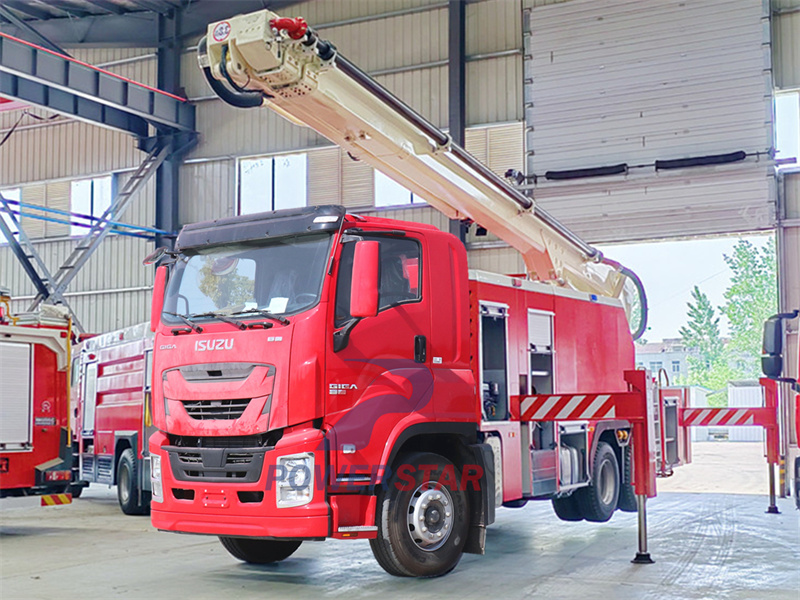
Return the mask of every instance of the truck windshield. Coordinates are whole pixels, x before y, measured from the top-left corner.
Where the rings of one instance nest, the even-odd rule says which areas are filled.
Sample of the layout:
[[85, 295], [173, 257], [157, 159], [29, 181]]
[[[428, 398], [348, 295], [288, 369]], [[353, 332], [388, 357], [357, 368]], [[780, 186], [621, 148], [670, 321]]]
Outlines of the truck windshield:
[[166, 295], [163, 314], [165, 322], [180, 322], [179, 314], [189, 318], [198, 315], [211, 320], [214, 312], [231, 314], [259, 309], [277, 315], [295, 314], [314, 306], [319, 301], [332, 236], [326, 233], [290, 237], [273, 240], [218, 246], [189, 251], [180, 255], [171, 276]]

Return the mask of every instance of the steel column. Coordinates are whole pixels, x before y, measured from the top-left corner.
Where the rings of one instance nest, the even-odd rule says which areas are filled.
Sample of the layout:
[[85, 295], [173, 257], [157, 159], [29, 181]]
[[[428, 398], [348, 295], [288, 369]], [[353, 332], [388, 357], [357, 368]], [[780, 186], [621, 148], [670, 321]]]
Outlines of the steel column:
[[[465, 75], [466, 53], [465, 41], [466, 15], [466, 3], [462, 0], [449, 0], [448, 5], [448, 106], [449, 134], [453, 142], [463, 148], [465, 142], [466, 114], [466, 90]], [[449, 219], [449, 231], [466, 244], [468, 224], [461, 219]]]
[[[182, 10], [173, 10], [167, 15], [160, 14], [158, 18], [159, 32], [159, 46], [157, 58], [157, 82], [159, 89], [176, 94], [180, 89], [181, 51], [180, 35], [182, 15]], [[179, 223], [179, 176], [183, 153], [173, 152], [161, 165], [156, 174], [155, 214], [156, 218], [155, 227], [162, 230], [177, 231]], [[164, 245], [172, 246], [174, 240], [157, 234], [156, 239], [156, 247]], [[177, 150], [177, 144], [173, 144], [173, 151]]]

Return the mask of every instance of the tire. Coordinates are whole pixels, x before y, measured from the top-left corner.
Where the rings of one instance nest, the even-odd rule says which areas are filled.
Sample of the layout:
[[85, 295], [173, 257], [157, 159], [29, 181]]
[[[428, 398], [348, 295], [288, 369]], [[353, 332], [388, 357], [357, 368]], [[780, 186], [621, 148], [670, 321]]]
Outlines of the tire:
[[[625, 512], [638, 512], [637, 501], [634, 488], [632, 484], [632, 459], [630, 446], [622, 447], [623, 459], [623, 465], [620, 465], [620, 489], [618, 501], [618, 510]], [[624, 483], [627, 479], [628, 483]]]
[[117, 495], [120, 506], [124, 514], [131, 515], [145, 515], [150, 513], [150, 492], [139, 491], [139, 484], [137, 462], [132, 449], [128, 448], [122, 452], [117, 465]]
[[69, 487], [69, 491], [74, 499], [80, 498], [80, 496], [81, 496], [85, 486], [75, 484], [77, 485], [72, 485]]
[[[409, 577], [439, 577], [453, 570], [461, 558], [469, 527], [469, 510], [467, 494], [458, 484], [461, 480], [460, 471], [447, 459], [434, 453], [412, 453], [400, 457], [395, 464], [395, 471], [386, 488], [380, 490], [377, 501], [377, 538], [369, 541], [377, 562], [390, 575]], [[434, 467], [425, 476], [421, 466]], [[456, 485], [451, 486], [450, 473], [454, 476]]]
[[587, 521], [596, 522], [605, 522], [610, 519], [617, 507], [619, 492], [619, 469], [616, 456], [611, 446], [604, 442], [598, 442], [593, 462], [592, 477], [589, 486], [579, 489], [575, 493], [582, 514]]
[[552, 498], [551, 502], [555, 513], [561, 521], [582, 521], [584, 517], [577, 500], [576, 493], [574, 493], [568, 496], [557, 498]]
[[269, 540], [250, 538], [224, 537], [220, 535], [219, 539], [223, 546], [231, 555], [240, 560], [252, 564], [269, 564], [282, 561], [292, 555], [301, 545], [302, 541], [291, 541]]

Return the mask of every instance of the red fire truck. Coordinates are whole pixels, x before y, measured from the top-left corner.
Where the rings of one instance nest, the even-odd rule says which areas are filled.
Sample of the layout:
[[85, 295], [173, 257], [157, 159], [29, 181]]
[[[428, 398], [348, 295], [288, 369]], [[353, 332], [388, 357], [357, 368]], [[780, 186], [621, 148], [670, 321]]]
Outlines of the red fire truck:
[[486, 527], [494, 521], [495, 506], [520, 507], [530, 500], [550, 499], [559, 518], [606, 522], [617, 509], [644, 511], [645, 498], [655, 496], [654, 473], [679, 460], [675, 435], [660, 439], [662, 406], [649, 376], [635, 369], [633, 338], [644, 330], [644, 293], [634, 274], [586, 244], [347, 61], [298, 19], [282, 19], [267, 10], [213, 24], [199, 48], [201, 65], [212, 88], [225, 101], [240, 107], [264, 105], [327, 136], [354, 157], [378, 168], [451, 217], [479, 223], [521, 252], [528, 270], [524, 276], [506, 276], [468, 270], [465, 247], [456, 237], [426, 225], [348, 214], [342, 206], [320, 206], [223, 219], [184, 226], [173, 250], [159, 249], [145, 261], [158, 262], [151, 324], [154, 334], [152, 413], [156, 430], [149, 442], [152, 479], [151, 523], [160, 530], [217, 535], [231, 555], [248, 562], [269, 563], [289, 557], [304, 540], [367, 538], [381, 567], [399, 576], [437, 576], [453, 570], [463, 552], [484, 553]]
[[[765, 376], [760, 381], [764, 390], [766, 405], [778, 406], [779, 383], [788, 384], [794, 399], [794, 410], [784, 414], [787, 421], [785, 445], [787, 470], [789, 474], [789, 484], [795, 499], [796, 508], [800, 509], [800, 451], [797, 446], [800, 442], [800, 382], [800, 356], [795, 356], [797, 364], [792, 363], [786, 371], [791, 374], [792, 367], [796, 367], [792, 377], [785, 375], [784, 352], [785, 322], [795, 319], [800, 315], [800, 309], [791, 312], [777, 314], [768, 319], [764, 325], [763, 340], [762, 369]], [[771, 465], [778, 463], [778, 448], [768, 448], [768, 459]], [[774, 469], [770, 465], [771, 492], [774, 496]], [[795, 344], [795, 352], [800, 354]], [[774, 497], [770, 504], [774, 505]], [[793, 421], [794, 427], [790, 427]]]
[[74, 383], [72, 391], [73, 405], [77, 407], [75, 434], [77, 439], [81, 479], [86, 482], [116, 485], [119, 503], [123, 512], [132, 515], [149, 513], [150, 493], [150, 475], [146, 439], [152, 433], [150, 416], [147, 410], [151, 383], [153, 335], [147, 323], [89, 338], [75, 347], [73, 363]]
[[79, 496], [84, 484], [77, 481], [69, 422], [68, 371], [70, 347], [70, 321], [66, 312], [54, 306], [45, 305], [37, 313], [10, 314], [10, 295], [6, 290], [0, 291], [0, 334], [0, 448], [0, 506], [11, 507], [38, 504], [45, 506], [70, 504], [73, 496]]

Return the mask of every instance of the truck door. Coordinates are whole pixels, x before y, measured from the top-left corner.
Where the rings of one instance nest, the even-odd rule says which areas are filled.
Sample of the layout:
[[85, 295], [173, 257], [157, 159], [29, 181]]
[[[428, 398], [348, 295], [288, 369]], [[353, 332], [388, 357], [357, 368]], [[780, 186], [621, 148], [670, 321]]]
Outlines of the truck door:
[[433, 414], [432, 396], [433, 378], [430, 367], [432, 351], [429, 345], [431, 322], [425, 268], [425, 240], [412, 235], [364, 234], [359, 238], [380, 243], [379, 313], [374, 317], [363, 318], [355, 324], [349, 312], [355, 242], [342, 242], [338, 262], [334, 322], [335, 338], [350, 328], [346, 345], [337, 350], [330, 338], [328, 342], [326, 389], [328, 423], [332, 427], [330, 435], [331, 465], [339, 475], [339, 481], [368, 481], [371, 466], [378, 463], [392, 432], [402, 420], [430, 420]]

